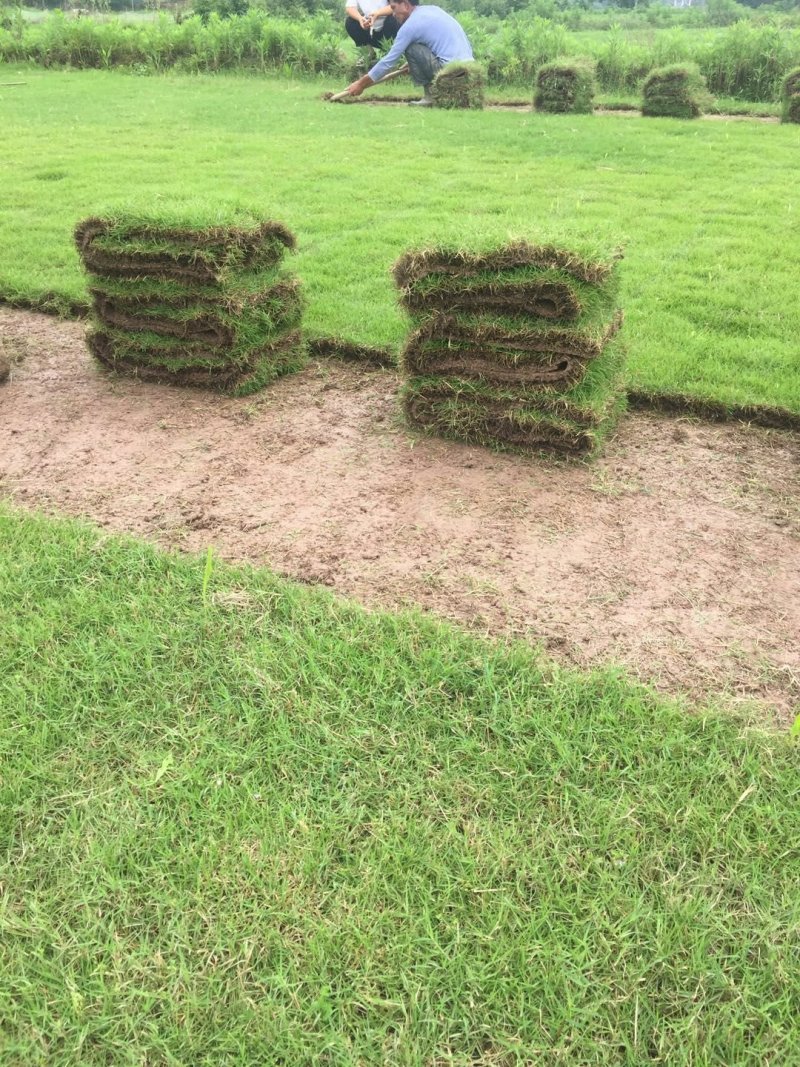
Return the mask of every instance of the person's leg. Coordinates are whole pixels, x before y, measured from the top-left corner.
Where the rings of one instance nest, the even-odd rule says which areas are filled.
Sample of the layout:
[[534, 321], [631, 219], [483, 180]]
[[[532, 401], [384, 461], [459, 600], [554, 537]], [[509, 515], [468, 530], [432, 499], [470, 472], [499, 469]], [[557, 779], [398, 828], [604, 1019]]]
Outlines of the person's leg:
[[372, 43], [369, 30], [363, 29], [358, 21], [348, 15], [345, 22], [345, 30], [353, 41], [358, 46], [370, 46]]
[[408, 47], [405, 53], [405, 58], [409, 67], [409, 73], [414, 83], [423, 87], [424, 91], [423, 101], [428, 102], [430, 88], [436, 74], [442, 67], [442, 63], [425, 44], [415, 43]]

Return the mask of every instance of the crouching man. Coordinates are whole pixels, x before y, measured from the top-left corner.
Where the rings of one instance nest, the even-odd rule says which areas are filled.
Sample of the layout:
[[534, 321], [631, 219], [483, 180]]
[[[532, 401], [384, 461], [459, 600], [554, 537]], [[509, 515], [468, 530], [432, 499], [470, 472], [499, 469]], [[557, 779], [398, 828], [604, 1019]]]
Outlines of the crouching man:
[[436, 74], [444, 65], [455, 60], [468, 61], [474, 58], [471, 46], [460, 24], [442, 9], [432, 5], [419, 6], [419, 0], [389, 0], [391, 12], [400, 28], [391, 49], [363, 76], [348, 87], [348, 94], [357, 96], [390, 72], [404, 54], [413, 83], [423, 87], [423, 98], [409, 102], [420, 106], [431, 106], [430, 88]]

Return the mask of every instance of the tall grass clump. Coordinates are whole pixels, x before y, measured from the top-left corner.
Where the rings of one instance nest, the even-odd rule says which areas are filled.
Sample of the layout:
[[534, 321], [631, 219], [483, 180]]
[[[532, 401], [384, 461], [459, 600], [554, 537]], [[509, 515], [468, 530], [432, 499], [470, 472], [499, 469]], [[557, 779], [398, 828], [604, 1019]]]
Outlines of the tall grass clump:
[[537, 73], [536, 84], [533, 101], [535, 109], [540, 111], [562, 113], [590, 113], [593, 109], [593, 101], [595, 90], [594, 67], [587, 62], [575, 61], [561, 61], [544, 65]]
[[596, 78], [605, 92], [635, 92], [641, 82], [653, 65], [646, 49], [627, 40], [619, 26], [615, 25], [604, 37], [602, 45], [591, 52], [596, 64]]
[[800, 66], [787, 75], [782, 86], [782, 105], [781, 118], [782, 122], [800, 123]]
[[697, 60], [711, 91], [716, 94], [753, 101], [774, 101], [779, 98], [781, 82], [789, 70], [800, 63], [800, 31], [783, 29], [776, 24], [756, 25], [740, 20], [698, 52]]
[[642, 113], [649, 116], [670, 117], [689, 119], [698, 117], [711, 101], [705, 82], [698, 68], [693, 64], [677, 64], [654, 70], [645, 81], [643, 87]]

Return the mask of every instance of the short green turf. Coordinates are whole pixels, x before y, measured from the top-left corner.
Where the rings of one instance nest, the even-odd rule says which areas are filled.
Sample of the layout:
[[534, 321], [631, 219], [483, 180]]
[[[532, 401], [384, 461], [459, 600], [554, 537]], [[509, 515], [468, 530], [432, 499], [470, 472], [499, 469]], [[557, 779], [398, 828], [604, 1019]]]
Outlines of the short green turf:
[[388, 271], [406, 248], [559, 235], [566, 248], [585, 238], [625, 248], [620, 299], [625, 311], [632, 389], [715, 399], [725, 404], [764, 404], [800, 411], [800, 298], [800, 242], [788, 240], [800, 208], [800, 186], [790, 180], [800, 146], [796, 125], [728, 121], [701, 122], [580, 115], [340, 107], [319, 100], [320, 84], [247, 78], [170, 76], [147, 78], [98, 71], [56, 72], [28, 69], [15, 97], [5, 97], [0, 182], [0, 295], [6, 299], [66, 308], [88, 299], [70, 236], [75, 223], [118, 198], [127, 203], [136, 193], [147, 208], [181, 197], [238, 198], [286, 224], [299, 238], [298, 271], [307, 285], [309, 335], [399, 350], [406, 328]]
[[687, 714], [611, 672], [580, 676], [554, 668], [523, 644], [488, 643], [422, 617], [376, 614], [260, 572], [172, 556], [80, 526], [0, 510], [0, 828], [0, 1063], [30, 1067], [295, 1064], [364, 1065], [587, 1064], [755, 1065], [797, 1062], [800, 782], [797, 746], [709, 710]]

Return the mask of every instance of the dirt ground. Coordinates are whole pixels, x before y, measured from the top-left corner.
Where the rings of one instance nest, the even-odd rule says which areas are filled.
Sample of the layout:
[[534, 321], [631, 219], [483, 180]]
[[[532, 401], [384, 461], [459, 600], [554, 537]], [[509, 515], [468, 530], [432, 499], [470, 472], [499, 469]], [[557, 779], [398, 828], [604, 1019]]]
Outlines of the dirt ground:
[[0, 307], [0, 354], [11, 359], [11, 379], [0, 387], [0, 494], [19, 506], [87, 517], [106, 528], [138, 534], [166, 546], [197, 552], [211, 545], [226, 559], [251, 561], [305, 582], [322, 584], [373, 607], [417, 605], [485, 633], [511, 633], [539, 643], [560, 661], [583, 666], [613, 662], [663, 690], [697, 700], [754, 701], [760, 714], [784, 726], [800, 708], [800, 438], [791, 433], [638, 414], [628, 416], [601, 459], [590, 465], [526, 458], [413, 435], [404, 429], [397, 407], [395, 372], [320, 360], [255, 397], [236, 399], [116, 378], [96, 367], [83, 344], [83, 325]]

